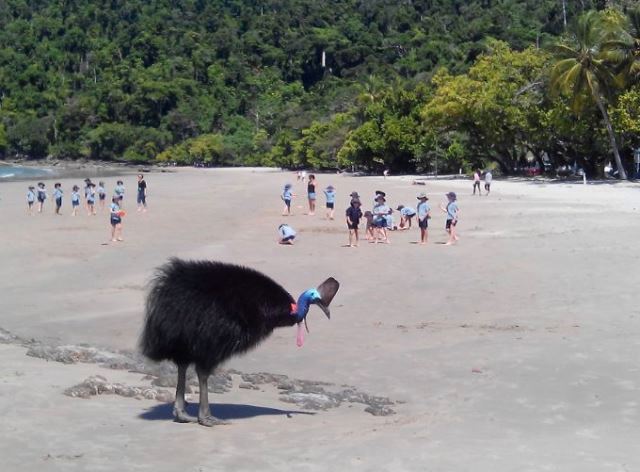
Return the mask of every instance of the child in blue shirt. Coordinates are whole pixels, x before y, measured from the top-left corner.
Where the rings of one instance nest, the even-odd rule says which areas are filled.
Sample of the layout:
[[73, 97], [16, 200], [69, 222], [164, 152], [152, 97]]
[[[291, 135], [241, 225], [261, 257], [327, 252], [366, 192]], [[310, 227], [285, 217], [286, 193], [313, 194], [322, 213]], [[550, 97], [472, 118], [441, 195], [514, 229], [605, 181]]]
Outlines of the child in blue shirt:
[[291, 215], [291, 204], [292, 198], [296, 195], [292, 191], [292, 185], [287, 183], [284, 187], [281, 197], [285, 204], [282, 215], [285, 216]]
[[326, 199], [326, 218], [333, 220], [334, 218], [334, 209], [336, 193], [335, 194], [335, 189], [332, 185], [328, 185], [324, 192]]
[[420, 242], [419, 244], [423, 245], [427, 243], [428, 239], [428, 221], [430, 217], [430, 212], [431, 208], [427, 202], [428, 198], [425, 193], [421, 193], [416, 197], [419, 201], [416, 212], [418, 217], [418, 223], [420, 230]]
[[96, 185], [91, 182], [89, 182], [87, 186], [88, 187], [86, 192], [87, 206], [88, 216], [96, 215], [95, 204], [95, 196], [96, 194], [95, 189]]
[[99, 199], [99, 204], [101, 211], [103, 211], [105, 207], [106, 195], [105, 185], [103, 181], [99, 181], [98, 187], [97, 188], [97, 192]]
[[381, 240], [388, 245], [390, 242], [387, 233], [387, 218], [390, 208], [386, 204], [386, 199], [381, 194], [376, 199], [376, 204], [373, 208], [372, 212], [373, 218], [373, 223], [375, 230], [374, 242], [376, 243]]
[[79, 186], [75, 185], [74, 185], [72, 189], [71, 197], [72, 207], [72, 216], [76, 216], [77, 215], [77, 211], [80, 204]]
[[118, 204], [122, 207], [125, 190], [122, 180], [118, 180], [116, 186], [114, 190], [114, 195], [118, 200]]
[[449, 238], [445, 245], [451, 245], [455, 243], [459, 238], [457, 234], [456, 228], [458, 220], [459, 210], [457, 202], [457, 197], [454, 192], [450, 192], [446, 194], [448, 201], [446, 208], [441, 205], [441, 210], [447, 214], [446, 229], [449, 234]]
[[29, 215], [33, 215], [33, 205], [35, 202], [36, 198], [35, 187], [33, 186], [29, 186], [28, 188], [27, 197], [28, 209], [27, 211]]
[[60, 212], [62, 204], [63, 194], [63, 192], [61, 188], [61, 183], [55, 183], [54, 185], [54, 189], [53, 196], [55, 200], [56, 206], [55, 213], [59, 215], [61, 214]]
[[42, 214], [44, 203], [47, 197], [46, 188], [45, 190], [45, 185], [42, 181], [37, 184], [38, 188], [37, 192], [38, 208], [38, 212]]
[[125, 213], [121, 210], [120, 203], [120, 199], [116, 196], [112, 197], [112, 201], [110, 209], [110, 221], [112, 229], [111, 230], [111, 241], [114, 242], [119, 241], [123, 241], [122, 234], [122, 217]]
[[279, 234], [280, 238], [279, 239], [279, 243], [285, 245], [293, 245], [296, 234], [295, 230], [287, 224], [281, 224], [278, 229]]
[[400, 219], [401, 219], [399, 227], [402, 230], [406, 230], [412, 228], [412, 218], [416, 215], [416, 211], [414, 208], [403, 206], [405, 205], [399, 205], [396, 210], [400, 212]]

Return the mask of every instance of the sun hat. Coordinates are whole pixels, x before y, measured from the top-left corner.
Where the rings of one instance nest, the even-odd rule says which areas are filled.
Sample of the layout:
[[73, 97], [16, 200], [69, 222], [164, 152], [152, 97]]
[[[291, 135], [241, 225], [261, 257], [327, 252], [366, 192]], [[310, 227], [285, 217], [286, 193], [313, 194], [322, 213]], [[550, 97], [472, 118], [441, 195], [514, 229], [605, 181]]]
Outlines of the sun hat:
[[428, 200], [428, 198], [424, 192], [421, 192], [421, 193], [417, 195], [417, 199], [423, 199]]
[[386, 197], [386, 193], [382, 191], [378, 190], [376, 190], [375, 193], [377, 196], [379, 195], [383, 197]]
[[377, 195], [375, 199], [375, 201], [377, 201], [381, 199], [382, 199], [382, 201], [386, 202], [386, 199], [384, 195]]
[[399, 211], [401, 211], [404, 207], [404, 205], [399, 205], [396, 210]]
[[287, 189], [292, 188], [292, 184], [288, 183], [286, 184], [285, 184], [284, 188]]
[[333, 185], [328, 185], [326, 188], [326, 190], [334, 190], [335, 188], [334, 189]]
[[457, 197], [455, 193], [454, 192], [450, 192], [446, 194], [447, 197], [452, 199], [455, 200], [457, 199]]
[[354, 191], [350, 194], [351, 197], [355, 199], [359, 199], [360, 196], [359, 196], [358, 192]]
[[361, 203], [360, 199], [356, 198], [353, 198], [350, 203], [351, 205], [358, 204], [356, 205], [361, 205]]

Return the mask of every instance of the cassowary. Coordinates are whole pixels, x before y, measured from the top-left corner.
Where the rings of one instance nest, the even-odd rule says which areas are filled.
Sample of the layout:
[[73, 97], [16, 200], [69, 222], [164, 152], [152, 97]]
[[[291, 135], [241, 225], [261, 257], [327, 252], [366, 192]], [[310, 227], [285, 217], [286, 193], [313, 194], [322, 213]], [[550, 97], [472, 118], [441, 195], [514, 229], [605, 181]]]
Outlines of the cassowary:
[[197, 421], [202, 425], [211, 426], [222, 422], [210, 414], [208, 399], [208, 377], [218, 365], [232, 356], [246, 351], [254, 347], [272, 333], [275, 328], [298, 325], [297, 344], [301, 346], [304, 339], [303, 323], [312, 304], [317, 304], [330, 319], [329, 305], [339, 287], [339, 283], [330, 277], [316, 289], [309, 289], [302, 293], [296, 302], [286, 290], [270, 278], [253, 269], [220, 262], [172, 260], [160, 267], [151, 287], [146, 303], [146, 319], [140, 342], [142, 353], [154, 361], [172, 360], [179, 369], [173, 416], [177, 422], [195, 422], [196, 418], [188, 415], [185, 409], [185, 387], [187, 367], [194, 363], [199, 382], [199, 408]]

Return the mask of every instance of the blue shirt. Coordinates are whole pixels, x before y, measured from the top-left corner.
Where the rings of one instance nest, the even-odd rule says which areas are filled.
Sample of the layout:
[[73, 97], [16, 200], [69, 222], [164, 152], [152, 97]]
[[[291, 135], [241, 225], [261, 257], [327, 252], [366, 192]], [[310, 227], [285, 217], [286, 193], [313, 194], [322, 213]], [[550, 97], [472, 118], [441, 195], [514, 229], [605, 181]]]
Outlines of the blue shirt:
[[457, 204], [454, 200], [454, 202], [449, 202], [447, 206], [447, 220], [457, 220], [457, 213], [459, 209]]
[[326, 198], [326, 202], [329, 203], [334, 203], [336, 194], [335, 191], [330, 191], [324, 190], [324, 191]]
[[63, 194], [63, 191], [59, 188], [55, 188], [53, 194], [53, 195], [55, 199], [62, 198]]
[[75, 192], [72, 192], [71, 197], [72, 202], [79, 202], [80, 200], [80, 199], [79, 195], [77, 191], [73, 191]]
[[114, 192], [116, 196], [123, 196], [125, 190], [123, 186], [118, 185], [118, 186], [115, 187]]
[[401, 215], [405, 217], [412, 216], [413, 216], [416, 214], [416, 210], [410, 207], [403, 207], [400, 211]]
[[282, 239], [284, 239], [290, 237], [294, 236], [295, 238], [296, 234], [295, 230], [288, 225], [282, 225], [279, 229], [279, 233]]
[[431, 209], [428, 203], [426, 201], [424, 202], [420, 202], [417, 207], [417, 211], [418, 217], [422, 221], [428, 214]]
[[120, 216], [115, 214], [120, 211], [120, 208], [118, 204], [112, 202], [110, 208], [111, 214], [114, 216]]
[[92, 202], [95, 200], [95, 190], [92, 188], [90, 188], [86, 196], [87, 200], [87, 201]]
[[105, 195], [106, 193], [104, 187], [100, 186], [98, 186], [97, 189], [97, 193], [100, 195]]
[[36, 198], [35, 194], [33, 191], [29, 190], [27, 194], [27, 201], [32, 203], [35, 202], [35, 198]]
[[290, 188], [283, 190], [282, 198], [285, 200], [291, 200], [292, 196], [292, 192]]

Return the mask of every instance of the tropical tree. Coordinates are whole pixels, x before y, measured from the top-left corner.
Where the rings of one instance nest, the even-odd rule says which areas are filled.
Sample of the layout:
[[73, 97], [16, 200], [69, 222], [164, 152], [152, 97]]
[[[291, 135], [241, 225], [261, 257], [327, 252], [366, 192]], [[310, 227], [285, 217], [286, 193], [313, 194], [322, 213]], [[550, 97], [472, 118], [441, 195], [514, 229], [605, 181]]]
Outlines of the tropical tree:
[[603, 47], [607, 33], [600, 14], [594, 11], [590, 11], [581, 16], [578, 20], [574, 35], [569, 41], [562, 42], [555, 45], [555, 62], [552, 68], [550, 90], [552, 94], [563, 94], [570, 97], [573, 111], [579, 114], [590, 104], [594, 103], [601, 114], [605, 125], [620, 178], [626, 179], [627, 175], [622, 163], [614, 130], [607, 110], [608, 104], [614, 97], [615, 84], [614, 69], [603, 53]]
[[636, 9], [628, 12], [628, 17], [616, 11], [612, 11], [608, 16], [610, 19], [609, 24], [609, 30], [603, 46], [607, 60], [611, 61], [620, 67], [621, 71], [619, 76], [624, 83], [637, 82], [640, 78], [640, 9]]

